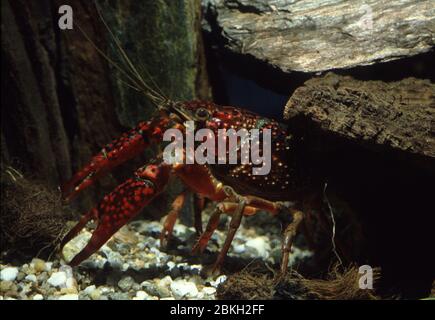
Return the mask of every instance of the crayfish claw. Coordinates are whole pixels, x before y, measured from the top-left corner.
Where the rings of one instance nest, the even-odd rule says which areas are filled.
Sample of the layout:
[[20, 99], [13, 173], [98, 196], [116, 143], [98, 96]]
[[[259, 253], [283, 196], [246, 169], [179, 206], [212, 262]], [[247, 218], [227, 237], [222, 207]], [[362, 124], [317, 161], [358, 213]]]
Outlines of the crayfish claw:
[[140, 154], [149, 146], [151, 142], [160, 140], [162, 136], [161, 129], [156, 134], [156, 129], [165, 125], [167, 119], [162, 119], [157, 121], [140, 122], [138, 126], [123, 134], [117, 139], [108, 144], [96, 155], [92, 158], [90, 162], [86, 165], [61, 187], [63, 197], [69, 201], [73, 199], [76, 195], [94, 183], [99, 178], [112, 170], [121, 164]]
[[76, 266], [95, 252], [109, 240], [111, 236], [132, 219], [149, 203], [159, 194], [162, 192], [169, 179], [169, 169], [165, 166], [150, 165], [136, 171], [135, 177], [129, 179], [119, 186], [111, 193], [105, 196], [99, 204], [79, 221], [75, 227], [69, 232], [62, 242], [62, 246], [74, 237], [85, 225], [88, 221], [92, 219], [97, 221], [97, 227], [92, 234], [92, 236], [88, 243], [69, 263], [72, 266]]

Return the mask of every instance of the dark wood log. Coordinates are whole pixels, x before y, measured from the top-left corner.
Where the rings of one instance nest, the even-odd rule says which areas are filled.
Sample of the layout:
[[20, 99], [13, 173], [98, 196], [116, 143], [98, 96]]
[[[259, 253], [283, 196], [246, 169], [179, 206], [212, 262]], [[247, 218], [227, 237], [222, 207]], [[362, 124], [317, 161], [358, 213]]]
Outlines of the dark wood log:
[[[21, 163], [26, 163], [27, 168], [41, 177], [45, 177], [49, 183], [55, 184], [60, 179], [70, 175], [70, 166], [69, 155], [67, 151], [68, 143], [61, 119], [59, 106], [54, 88], [54, 74], [47, 50], [42, 44], [39, 35], [38, 25], [30, 14], [31, 8], [35, 3], [25, 3], [21, 1], [8, 2], [2, 0], [2, 67], [4, 67], [2, 75], [2, 131], [4, 135], [8, 153], [11, 158], [19, 158]], [[50, 16], [46, 16], [42, 19], [41, 25], [50, 20]], [[40, 74], [44, 75], [43, 80]]]
[[311, 124], [325, 133], [336, 135], [363, 145], [375, 147], [385, 150], [397, 150], [422, 157], [428, 160], [435, 160], [435, 85], [429, 81], [412, 78], [408, 78], [397, 82], [365, 81], [356, 80], [348, 76], [340, 76], [330, 73], [323, 77], [311, 79], [295, 91], [286, 105], [284, 116], [290, 122], [299, 121], [301, 117], [307, 119]]

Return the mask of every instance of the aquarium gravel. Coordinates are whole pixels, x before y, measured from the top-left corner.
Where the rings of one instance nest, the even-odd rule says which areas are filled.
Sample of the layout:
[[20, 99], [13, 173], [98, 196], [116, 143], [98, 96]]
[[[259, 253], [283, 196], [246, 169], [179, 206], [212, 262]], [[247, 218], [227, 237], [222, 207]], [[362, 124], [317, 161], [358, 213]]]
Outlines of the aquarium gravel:
[[[201, 256], [191, 256], [190, 251], [195, 239], [195, 230], [178, 222], [175, 227], [172, 243], [167, 250], [160, 250], [159, 234], [163, 223], [156, 221], [137, 220], [130, 223], [117, 233], [97, 252], [79, 266], [73, 269], [65, 263], [75, 255], [87, 242], [91, 235], [89, 228], [85, 230], [63, 248], [63, 257], [55, 253], [50, 261], [34, 258], [28, 263], [0, 263], [1, 271], [0, 299], [61, 300], [159, 300], [186, 299], [216, 299], [216, 288], [227, 280], [227, 274], [211, 277], [202, 276], [204, 265], [211, 264], [224, 240], [226, 232], [224, 228], [215, 232], [205, 253]], [[270, 265], [279, 264], [281, 240], [277, 229], [270, 233], [265, 233], [255, 226], [250, 226], [244, 223], [236, 235], [229, 253], [229, 265], [240, 259], [245, 265], [260, 260]], [[309, 257], [312, 253], [295, 247], [290, 263]]]

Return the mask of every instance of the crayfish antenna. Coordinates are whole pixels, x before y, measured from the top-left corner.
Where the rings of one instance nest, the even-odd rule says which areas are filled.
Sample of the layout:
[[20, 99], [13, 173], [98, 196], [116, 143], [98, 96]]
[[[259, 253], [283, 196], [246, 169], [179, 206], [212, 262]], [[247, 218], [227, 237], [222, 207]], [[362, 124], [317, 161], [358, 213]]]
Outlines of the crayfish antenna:
[[132, 75], [141, 88], [143, 93], [158, 106], [164, 102], [168, 100], [163, 93], [159, 87], [155, 83], [151, 76], [146, 72], [148, 77], [151, 81], [156, 87], [158, 91], [155, 90], [149, 85], [145, 82], [142, 76], [134, 65], [124, 49], [121, 44], [119, 40], [108, 25], [103, 16], [100, 10], [98, 3], [96, 3], [96, 9], [99, 16], [105, 27], [109, 33], [117, 48], [120, 54], [123, 61], [128, 69], [130, 69]]
[[145, 67], [141, 68], [145, 71], [147, 76], [155, 88], [155, 89], [147, 83], [134, 65], [121, 44], [119, 40], [108, 25], [103, 16], [100, 8], [97, 2], [95, 2], [95, 7], [99, 17], [110, 36], [110, 37], [115, 44], [122, 62], [126, 68], [126, 70], [112, 59], [101, 49], [95, 44], [84, 30], [76, 23], [78, 29], [86, 39], [103, 58], [112, 66], [117, 70], [124, 79], [117, 77], [123, 84], [133, 89], [142, 93], [157, 107], [170, 101], [153, 79]]

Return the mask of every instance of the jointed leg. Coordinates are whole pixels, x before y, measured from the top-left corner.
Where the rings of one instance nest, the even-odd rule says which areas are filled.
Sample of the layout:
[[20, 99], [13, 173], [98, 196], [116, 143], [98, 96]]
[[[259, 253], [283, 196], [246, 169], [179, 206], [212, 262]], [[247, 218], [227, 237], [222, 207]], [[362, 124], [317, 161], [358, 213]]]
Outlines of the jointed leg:
[[210, 217], [204, 233], [202, 233], [192, 250], [192, 252], [198, 254], [202, 253], [205, 249], [211, 237], [218, 226], [222, 212], [218, 206], [217, 205], [215, 209], [212, 213]]
[[232, 241], [244, 215], [248, 216], [253, 215], [260, 209], [265, 210], [275, 215], [288, 205], [287, 203], [277, 202], [273, 202], [254, 196], [239, 196], [230, 186], [224, 186], [223, 188], [227, 196], [227, 200], [218, 204], [215, 211], [210, 218], [206, 231], [200, 238], [194, 248], [194, 252], [202, 252], [205, 248], [212, 234], [217, 227], [219, 220], [219, 218], [222, 213], [231, 215], [232, 216], [229, 227], [229, 230], [223, 246], [219, 254], [216, 262], [213, 268], [213, 272], [218, 270], [222, 264], [231, 245]]
[[[214, 178], [208, 170], [202, 166], [179, 166], [175, 168], [176, 173], [185, 183], [189, 187], [196, 192], [202, 194], [215, 201], [219, 201], [221, 205], [219, 211], [215, 211], [210, 218], [206, 231], [199, 239], [193, 250], [201, 252], [204, 249], [212, 234], [217, 227], [221, 213], [232, 214], [229, 231], [223, 247], [213, 269], [217, 269], [222, 263], [229, 249], [235, 234], [241, 222], [242, 216], [255, 214], [257, 209], [264, 210], [273, 215], [277, 215], [284, 209], [288, 209], [292, 203], [284, 202], [275, 202], [253, 196], [242, 196], [238, 194], [229, 186], [225, 186]], [[283, 253], [283, 257], [288, 263], [288, 255], [290, 251], [292, 240], [300, 222], [300, 221], [286, 228], [285, 237], [285, 246], [282, 248], [289, 248]], [[298, 217], [295, 221], [299, 221]]]
[[165, 220], [163, 227], [163, 229], [160, 235], [160, 243], [161, 247], [165, 247], [167, 244], [172, 235], [174, 226], [178, 217], [179, 214], [182, 209], [185, 202], [186, 194], [186, 192], [183, 192], [177, 196], [174, 201], [173, 201], [171, 210], [168, 214]]
[[202, 220], [202, 212], [204, 208], [205, 204], [205, 198], [202, 196], [198, 194], [194, 193], [193, 195], [194, 199], [194, 226], [198, 237], [203, 233]]
[[301, 211], [293, 210], [292, 209], [291, 213], [293, 217], [293, 221], [289, 224], [286, 227], [283, 234], [282, 251], [281, 271], [281, 275], [285, 275], [287, 271], [288, 264], [289, 258], [289, 254], [290, 254], [294, 238], [296, 235], [299, 227], [303, 219], [303, 214]]
[[239, 202], [237, 210], [233, 214], [231, 219], [228, 232], [223, 246], [213, 267], [212, 272], [220, 271], [219, 270], [225, 258], [233, 240], [236, 232], [240, 226], [243, 215], [243, 213], [245, 206], [245, 200], [243, 199]]

